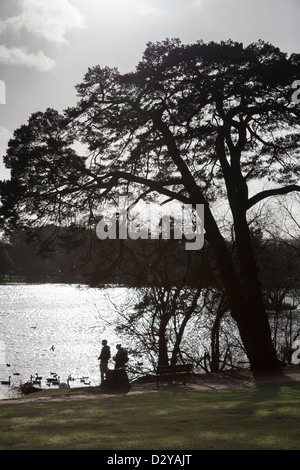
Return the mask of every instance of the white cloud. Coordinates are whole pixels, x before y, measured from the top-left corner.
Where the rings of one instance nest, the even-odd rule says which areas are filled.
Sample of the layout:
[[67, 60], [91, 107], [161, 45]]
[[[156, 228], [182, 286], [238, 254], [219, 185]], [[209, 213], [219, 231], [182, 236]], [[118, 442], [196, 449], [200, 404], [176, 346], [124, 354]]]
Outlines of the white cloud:
[[0, 80], [0, 104], [6, 104], [6, 85], [4, 81]]
[[70, 30], [84, 27], [84, 19], [79, 10], [70, 3], [69, 0], [18, 0], [21, 10], [19, 14], [3, 21], [0, 26], [0, 33], [7, 31], [18, 32], [24, 29], [31, 33], [43, 38], [52, 43], [62, 44], [67, 42], [66, 35]]
[[193, 0], [191, 3], [192, 6], [198, 8], [196, 7], [201, 7], [201, 8], [205, 6], [207, 6], [207, 4], [212, 3], [211, 0]]
[[[68, 43], [66, 36], [71, 30], [84, 28], [84, 19], [79, 10], [71, 4], [69, 0], [19, 0], [20, 12], [15, 16], [3, 20], [0, 24], [0, 34], [7, 32], [18, 33], [24, 30], [40, 38], [46, 39], [48, 42], [60, 45]], [[5, 45], [0, 45], [0, 63], [11, 65], [20, 65], [30, 67], [42, 72], [52, 70], [56, 64], [54, 60], [50, 58], [42, 51], [35, 53], [31, 53], [24, 47], [8, 47]]]
[[151, 6], [145, 3], [141, 3], [138, 8], [138, 13], [140, 16], [153, 15], [159, 15], [163, 13], [163, 10], [157, 7], [153, 6]]
[[1, 125], [0, 128], [0, 145], [4, 143], [6, 145], [8, 141], [12, 136], [12, 132], [6, 127]]
[[8, 65], [21, 65], [36, 69], [37, 70], [42, 72], [51, 70], [55, 67], [56, 63], [54, 60], [48, 57], [40, 50], [37, 54], [29, 53], [25, 47], [19, 48], [18, 47], [8, 48], [4, 45], [0, 45], [0, 63]]

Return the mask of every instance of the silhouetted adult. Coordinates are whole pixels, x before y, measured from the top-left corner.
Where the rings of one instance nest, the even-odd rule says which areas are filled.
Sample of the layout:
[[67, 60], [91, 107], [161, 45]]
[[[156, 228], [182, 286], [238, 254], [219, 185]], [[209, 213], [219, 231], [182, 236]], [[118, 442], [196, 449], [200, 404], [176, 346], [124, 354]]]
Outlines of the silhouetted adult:
[[125, 349], [121, 347], [121, 344], [117, 344], [116, 349], [117, 347], [117, 352], [113, 359], [114, 359], [115, 363], [115, 369], [117, 369], [125, 367], [126, 363], [128, 362], [128, 358], [127, 353]]
[[110, 349], [110, 348], [107, 344], [107, 340], [102, 340], [102, 348], [98, 359], [100, 360], [100, 367], [101, 385], [104, 382], [108, 368], [108, 362], [111, 356]]

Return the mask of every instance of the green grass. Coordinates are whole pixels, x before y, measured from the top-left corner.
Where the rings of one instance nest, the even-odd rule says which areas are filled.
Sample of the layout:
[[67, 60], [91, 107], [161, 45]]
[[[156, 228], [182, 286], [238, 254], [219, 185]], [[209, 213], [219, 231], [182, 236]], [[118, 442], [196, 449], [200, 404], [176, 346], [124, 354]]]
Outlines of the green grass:
[[152, 393], [81, 399], [70, 401], [40, 403], [0, 404], [1, 429], [0, 434], [0, 450], [51, 450], [95, 449], [118, 450], [149, 450], [254, 449], [276, 450], [283, 449], [300, 449], [300, 409], [299, 405], [300, 385], [295, 383], [290, 385], [242, 388], [208, 391], [193, 391], [177, 390]]

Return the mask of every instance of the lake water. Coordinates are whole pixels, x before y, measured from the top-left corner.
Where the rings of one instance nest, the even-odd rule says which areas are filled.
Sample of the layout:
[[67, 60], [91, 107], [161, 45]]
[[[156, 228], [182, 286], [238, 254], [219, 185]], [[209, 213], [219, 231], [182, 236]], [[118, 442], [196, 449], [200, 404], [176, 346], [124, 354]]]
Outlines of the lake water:
[[[43, 377], [41, 384], [43, 388], [47, 387], [47, 378], [52, 378], [51, 373], [56, 373], [65, 383], [69, 375], [76, 380], [70, 382], [71, 387], [85, 386], [80, 379], [87, 377], [85, 381], [91, 385], [100, 385], [99, 363], [98, 359], [102, 339], [107, 339], [113, 356], [117, 342], [123, 342], [125, 347], [130, 348], [130, 344], [123, 341], [115, 332], [115, 328], [118, 311], [124, 311], [135, 292], [123, 287], [113, 287], [100, 289], [74, 285], [60, 284], [0, 284], [0, 381], [11, 379], [11, 386], [0, 384], [0, 399], [21, 396], [20, 384], [28, 381], [37, 374]], [[294, 311], [293, 329], [300, 332], [300, 307]], [[200, 334], [197, 329], [194, 344], [198, 343]], [[130, 357], [131, 365], [134, 365], [135, 358]], [[201, 340], [202, 348], [205, 341], [205, 334]], [[193, 331], [189, 331], [189, 340], [193, 336]], [[203, 316], [203, 323], [209, 322]], [[113, 360], [109, 367], [114, 368]], [[282, 328], [282, 335], [286, 334]]]
[[0, 384], [0, 399], [20, 396], [19, 385], [37, 374], [43, 377], [42, 387], [46, 386], [46, 379], [52, 377], [51, 372], [57, 374], [61, 381], [66, 381], [69, 375], [76, 379], [69, 383], [71, 387], [82, 386], [81, 377], [88, 377], [85, 381], [98, 386], [100, 382], [99, 365], [98, 359], [102, 338], [107, 339], [114, 354], [116, 345], [120, 340], [114, 331], [115, 305], [121, 306], [128, 294], [128, 289], [120, 287], [105, 289], [99, 289], [82, 286], [59, 284], [39, 284], [35, 285], [21, 284], [0, 285], [0, 380], [7, 380], [11, 376], [11, 386]]

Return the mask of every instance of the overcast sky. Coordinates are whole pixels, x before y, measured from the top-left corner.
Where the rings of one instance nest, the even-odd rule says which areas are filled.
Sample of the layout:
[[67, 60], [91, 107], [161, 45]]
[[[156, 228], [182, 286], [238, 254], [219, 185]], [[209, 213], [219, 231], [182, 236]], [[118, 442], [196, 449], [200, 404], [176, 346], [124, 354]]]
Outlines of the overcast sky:
[[[0, 179], [7, 178], [9, 174], [2, 164], [2, 157], [5, 152], [8, 140], [16, 128], [25, 123], [33, 112], [43, 111], [50, 106], [60, 111], [76, 103], [75, 85], [81, 82], [88, 68], [98, 64], [118, 67], [121, 72], [131, 71], [137, 65], [148, 41], [159, 41], [168, 38], [179, 38], [185, 43], [192, 43], [200, 39], [218, 41], [230, 39], [248, 44], [261, 39], [268, 41], [289, 53], [299, 52], [300, 34], [300, 0], [29, 0], [0, 0], [0, 81], [0, 156]], [[3, 81], [6, 88], [4, 96]]]

